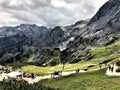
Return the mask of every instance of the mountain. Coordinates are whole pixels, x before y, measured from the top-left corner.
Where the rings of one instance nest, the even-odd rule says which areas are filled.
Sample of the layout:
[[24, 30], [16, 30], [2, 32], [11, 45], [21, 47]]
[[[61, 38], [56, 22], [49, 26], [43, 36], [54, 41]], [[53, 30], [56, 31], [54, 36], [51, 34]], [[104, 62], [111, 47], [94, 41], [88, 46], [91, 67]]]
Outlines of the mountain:
[[81, 36], [84, 38], [99, 38], [99, 40], [97, 39], [95, 44], [102, 45], [108, 44], [113, 41], [115, 41], [113, 40], [120, 37], [119, 32], [120, 26], [119, 22], [120, 24], [120, 1], [118, 0], [111, 0], [109, 1], [102, 6], [97, 13], [90, 21], [87, 27], [89, 28], [87, 28], [88, 30]]
[[[75, 63], [76, 62], [81, 61], [83, 57], [87, 58], [86, 60], [90, 59], [94, 57], [95, 56], [90, 53], [92, 47], [106, 46], [111, 44], [118, 40], [119, 40], [120, 36], [120, 1], [118, 0], [109, 0], [103, 5], [93, 17], [93, 18], [85, 20], [81, 20], [77, 22], [74, 24], [66, 26], [57, 26], [51, 29], [43, 26], [39, 27], [36, 25], [21, 24], [20, 26], [12, 27], [1, 27], [0, 30], [0, 60], [1, 62], [6, 61], [13, 61], [13, 58], [20, 61], [20, 60], [24, 61], [28, 59], [28, 61], [37, 62], [44, 64], [48, 62], [55, 61], [59, 60], [60, 59], [65, 62]], [[58, 57], [59, 55], [60, 53], [60, 58]]]
[[[44, 62], [44, 60], [48, 59], [52, 56], [49, 55], [52, 50], [56, 48], [60, 48], [60, 50], [63, 50], [67, 48], [69, 44], [69, 42], [74, 40], [74, 38], [77, 34], [76, 32], [79, 30], [78, 27], [82, 27], [84, 23], [84, 25], [88, 23], [88, 20], [82, 20], [75, 24], [68, 26], [57, 26], [52, 29], [48, 28], [43, 26], [39, 27], [38, 26], [34, 24], [35, 25], [25, 24], [21, 24], [20, 26], [12, 27], [1, 27], [0, 30], [0, 60], [1, 62], [6, 61], [13, 61], [13, 57], [14, 58], [17, 60], [23, 60], [27, 59], [30, 56], [34, 54], [35, 54], [33, 61], [37, 62], [37, 61], [41, 62], [40, 61]], [[27, 58], [26, 57], [27, 55]]]
[[72, 43], [73, 43], [72, 45], [62, 52], [62, 60], [68, 61], [69, 62], [73, 62], [80, 61], [82, 56], [86, 55], [87, 57], [87, 54], [90, 54], [88, 58], [90, 58], [94, 56], [89, 53], [91, 48], [91, 47], [98, 46], [104, 46], [109, 45], [113, 43], [118, 40], [119, 40], [120, 36], [120, 0], [110, 0], [104, 4], [93, 17], [89, 22], [89, 23], [79, 30], [79, 35], [77, 36], [76, 37]]

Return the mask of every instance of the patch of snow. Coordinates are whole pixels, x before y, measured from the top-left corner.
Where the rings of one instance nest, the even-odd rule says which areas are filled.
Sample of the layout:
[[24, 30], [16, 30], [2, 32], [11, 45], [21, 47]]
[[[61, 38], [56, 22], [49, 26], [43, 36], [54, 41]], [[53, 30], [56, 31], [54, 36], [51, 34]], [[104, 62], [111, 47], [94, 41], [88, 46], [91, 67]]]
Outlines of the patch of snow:
[[66, 49], [68, 44], [69, 44], [69, 42], [74, 40], [74, 37], [71, 37], [71, 38], [64, 42], [59, 46], [61, 52], [62, 51]]

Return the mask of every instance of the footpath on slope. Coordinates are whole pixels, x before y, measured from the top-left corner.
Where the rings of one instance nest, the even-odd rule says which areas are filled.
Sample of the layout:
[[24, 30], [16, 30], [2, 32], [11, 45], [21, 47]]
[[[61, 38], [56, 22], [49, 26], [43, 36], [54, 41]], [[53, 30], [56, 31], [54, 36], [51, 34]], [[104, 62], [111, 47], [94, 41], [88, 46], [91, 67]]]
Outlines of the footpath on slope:
[[[51, 77], [51, 75], [46, 75], [44, 76], [38, 76], [34, 79], [30, 78], [25, 78], [23, 79], [28, 81], [28, 83], [32, 84], [41, 80], [46, 79], [50, 79]], [[114, 67], [113, 72], [109, 70], [109, 67], [107, 70], [105, 74], [109, 76], [120, 76], [120, 73], [118, 73], [116, 72], [117, 66], [116, 65], [112, 66]], [[76, 72], [77, 71], [73, 71], [69, 72], [62, 72], [62, 76], [68, 76], [72, 74], [75, 74]], [[83, 73], [93, 71], [99, 70], [101, 68], [95, 68], [97, 69], [93, 69], [89, 71], [80, 70], [79, 73]], [[56, 75], [55, 77], [54, 75], [55, 78], [60, 77]]]
[[[22, 78], [27, 81], [28, 81], [28, 83], [32, 84], [41, 80], [48, 79], [52, 78], [51, 77], [51, 75], [47, 75], [43, 76], [38, 76], [34, 79], [30, 78]], [[73, 71], [69, 72], [62, 72], [62, 76], [68, 76], [72, 74], [75, 74], [76, 72], [77, 71]], [[81, 70], [80, 69], [79, 73], [83, 73], [87, 71]], [[56, 78], [60, 76], [58, 75], [53, 76]]]
[[[41, 80], [48, 79], [52, 78], [51, 75], [46, 75], [42, 76], [36, 76], [36, 78], [34, 79], [30, 78], [26, 78], [24, 77], [22, 78], [28, 82], [28, 83], [32, 84], [40, 81]], [[109, 67], [107, 70], [105, 74], [109, 76], [120, 76], [120, 73], [117, 73], [116, 71], [117, 67], [118, 66], [114, 65], [114, 69], [113, 72], [109, 70]], [[72, 71], [68, 72], [62, 72], [62, 76], [68, 76], [72, 74], [75, 74], [77, 72], [75, 71]], [[0, 81], [3, 81], [3, 79], [7, 79], [7, 77], [5, 73], [1, 73], [3, 74], [0, 74]], [[81, 70], [80, 69], [79, 73], [83, 73], [93, 71], [99, 70], [101, 68], [97, 68], [89, 71]], [[55, 75], [54, 78], [60, 77], [59, 76], [59, 75]]]
[[[46, 75], [42, 76], [37, 76], [33, 79], [31, 78], [27, 78], [23, 77], [22, 79], [26, 81], [31, 84], [32, 84], [44, 79], [48, 79], [52, 78], [51, 75]], [[72, 74], [75, 74], [76, 72], [77, 71], [73, 71], [69, 72], [62, 72], [62, 76], [68, 76]], [[0, 75], [0, 81], [3, 81], [3, 79], [8, 79], [7, 74], [3, 73], [1, 74]], [[79, 73], [83, 73], [87, 71], [81, 70], [80, 69]], [[60, 77], [59, 76], [59, 75], [55, 75], [54, 78]]]

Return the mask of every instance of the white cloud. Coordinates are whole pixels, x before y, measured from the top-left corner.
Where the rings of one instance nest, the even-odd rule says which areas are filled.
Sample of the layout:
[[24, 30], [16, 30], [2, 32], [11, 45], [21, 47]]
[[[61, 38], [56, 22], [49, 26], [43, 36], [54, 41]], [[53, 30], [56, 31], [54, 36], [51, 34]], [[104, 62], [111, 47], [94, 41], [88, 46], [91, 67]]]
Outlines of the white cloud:
[[62, 0], [51, 0], [51, 4], [55, 7], [65, 7], [69, 5], [64, 1]]
[[107, 0], [0, 0], [0, 26], [9, 25], [16, 25], [24, 23], [34, 24], [33, 23], [40, 25], [52, 26], [61, 25], [65, 25], [74, 23], [79, 20], [88, 18], [93, 16], [97, 11]]

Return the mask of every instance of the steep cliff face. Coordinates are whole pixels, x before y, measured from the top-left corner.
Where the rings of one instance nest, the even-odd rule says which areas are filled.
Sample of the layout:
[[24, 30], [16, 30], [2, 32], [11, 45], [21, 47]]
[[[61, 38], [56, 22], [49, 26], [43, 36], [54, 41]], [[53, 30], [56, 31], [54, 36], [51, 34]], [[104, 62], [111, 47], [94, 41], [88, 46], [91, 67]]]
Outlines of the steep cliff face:
[[108, 44], [113, 41], [117, 38], [119, 38], [120, 37], [119, 33], [120, 29], [120, 23], [119, 25], [120, 21], [120, 1], [118, 0], [111, 0], [109, 1], [102, 6], [97, 13], [90, 21], [87, 27], [87, 31], [82, 34], [82, 37], [85, 38], [91, 38], [95, 39], [96, 37], [96, 40], [93, 40], [96, 42], [93, 44], [103, 45]]
[[[120, 38], [120, 0], [110, 0], [104, 4], [99, 10], [94, 17], [90, 20], [88, 24], [86, 25], [79, 31], [77, 32], [80, 32], [78, 36], [76, 36], [75, 40], [71, 43], [74, 43], [68, 48], [64, 51], [63, 52], [63, 57], [64, 57], [63, 60], [69, 61], [70, 62], [74, 62], [74, 60], [79, 59], [80, 62], [81, 58], [80, 57], [88, 53], [90, 49], [91, 46], [99, 46], [108, 45], [112, 43], [113, 43]], [[65, 58], [64, 56], [65, 55], [66, 55]]]

